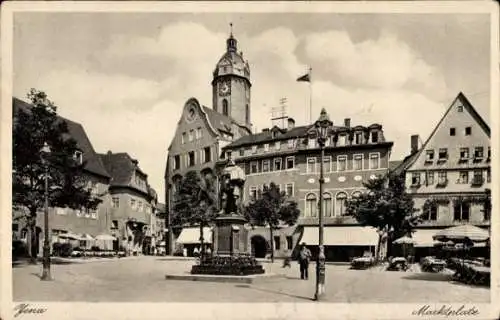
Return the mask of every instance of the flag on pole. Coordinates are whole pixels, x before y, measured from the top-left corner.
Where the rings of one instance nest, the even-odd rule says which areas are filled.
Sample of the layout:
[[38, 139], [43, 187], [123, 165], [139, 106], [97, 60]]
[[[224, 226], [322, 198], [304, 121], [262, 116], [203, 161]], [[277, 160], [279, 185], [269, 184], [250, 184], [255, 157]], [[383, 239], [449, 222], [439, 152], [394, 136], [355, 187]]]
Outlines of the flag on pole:
[[310, 82], [310, 74], [309, 72], [307, 73], [302, 76], [298, 78], [297, 79], [298, 82]]

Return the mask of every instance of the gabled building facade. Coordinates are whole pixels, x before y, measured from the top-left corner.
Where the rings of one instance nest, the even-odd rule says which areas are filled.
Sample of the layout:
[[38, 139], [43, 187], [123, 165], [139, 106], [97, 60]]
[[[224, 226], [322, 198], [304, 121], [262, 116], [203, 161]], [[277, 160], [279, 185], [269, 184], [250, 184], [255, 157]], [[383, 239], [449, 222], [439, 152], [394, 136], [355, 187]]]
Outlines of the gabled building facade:
[[[325, 249], [327, 259], [333, 261], [348, 261], [352, 257], [369, 250], [374, 252], [379, 237], [374, 230], [359, 226], [353, 218], [346, 215], [346, 200], [357, 196], [364, 190], [363, 181], [388, 173], [389, 160], [393, 142], [386, 141], [381, 124], [365, 126], [351, 126], [351, 119], [345, 119], [343, 124], [334, 126], [332, 136], [326, 143], [324, 163], [325, 169], [324, 201]], [[294, 248], [299, 241], [310, 245], [313, 252], [317, 251], [318, 238], [319, 192], [320, 149], [315, 139], [308, 136], [312, 125], [295, 127], [294, 120], [289, 118], [286, 126], [266, 129], [260, 133], [240, 138], [224, 148], [224, 158], [231, 158], [244, 169], [247, 176], [243, 198], [245, 202], [257, 197], [264, 186], [273, 182], [292, 199], [296, 201], [301, 211], [297, 231], [300, 237], [292, 237], [295, 242], [292, 246]], [[278, 251], [277, 256], [289, 256], [291, 252], [288, 244]], [[262, 242], [262, 239], [252, 239], [252, 245]], [[283, 235], [289, 243], [291, 234]], [[285, 243], [284, 239], [275, 239], [277, 243]]]
[[484, 202], [486, 194], [491, 187], [491, 173], [490, 128], [473, 107], [463, 93], [459, 93], [428, 138], [418, 151], [409, 156], [403, 164], [408, 192], [412, 195], [415, 202], [415, 206], [423, 216], [424, 220], [415, 234], [415, 238], [424, 246], [432, 246], [432, 236], [439, 229], [462, 224], [471, 224], [487, 228], [491, 222], [489, 210], [485, 210]]
[[[109, 235], [111, 226], [110, 212], [111, 200], [108, 190], [111, 178], [100, 158], [94, 149], [82, 125], [76, 122], [60, 117], [60, 120], [67, 123], [69, 137], [76, 140], [79, 151], [75, 154], [82, 163], [85, 163], [84, 172], [89, 188], [95, 196], [99, 196], [102, 201], [96, 210], [89, 211], [75, 210], [68, 208], [49, 208], [49, 215], [50, 237], [53, 243], [57, 241], [58, 235], [70, 233], [77, 235], [87, 234], [94, 237], [101, 234]], [[15, 219], [22, 212], [13, 212], [13, 218], [12, 228], [13, 240], [19, 240], [26, 241], [28, 235], [28, 231], [25, 225], [25, 221]], [[36, 220], [36, 224], [39, 253], [42, 253], [44, 219], [43, 208], [41, 208]], [[13, 116], [15, 117], [17, 110], [21, 109], [28, 112], [32, 105], [13, 97]]]
[[129, 254], [139, 254], [143, 253], [143, 247], [146, 237], [151, 237], [150, 230], [157, 202], [157, 196], [155, 191], [149, 186], [146, 173], [141, 170], [137, 160], [132, 158], [126, 153], [113, 153], [109, 151], [105, 154], [101, 154], [100, 157], [111, 177], [109, 188], [109, 192], [111, 200], [110, 216], [111, 232], [118, 240], [117, 246], [121, 247]]
[[[215, 164], [219, 159], [223, 147], [243, 136], [251, 134], [250, 101], [251, 84], [249, 63], [243, 59], [243, 53], [238, 51], [237, 42], [232, 33], [226, 41], [226, 50], [217, 63], [213, 72], [212, 89], [212, 108], [205, 107], [196, 98], [191, 98], [185, 103], [173, 138], [168, 149], [165, 174], [165, 192], [167, 219], [167, 229], [171, 218], [174, 198], [177, 189], [176, 187], [186, 173], [190, 171], [200, 172], [204, 176], [212, 176], [216, 174], [214, 170]], [[174, 247], [174, 235], [170, 231], [166, 250], [171, 254]]]

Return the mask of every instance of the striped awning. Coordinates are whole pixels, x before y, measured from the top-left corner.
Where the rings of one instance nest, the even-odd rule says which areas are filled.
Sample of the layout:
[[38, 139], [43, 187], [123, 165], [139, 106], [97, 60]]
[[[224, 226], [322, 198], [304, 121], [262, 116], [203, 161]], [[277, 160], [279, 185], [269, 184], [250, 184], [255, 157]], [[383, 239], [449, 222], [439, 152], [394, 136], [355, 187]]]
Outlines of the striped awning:
[[[329, 226], [324, 228], [324, 245], [329, 246], [376, 246], [378, 243], [378, 234], [374, 228], [359, 226]], [[318, 233], [318, 227], [304, 227], [304, 232], [300, 242], [304, 242], [308, 245], [318, 245], [319, 240]]]
[[479, 242], [483, 242], [489, 239], [490, 235], [488, 231], [484, 229], [468, 224], [463, 225], [452, 227], [438, 231], [433, 237], [434, 240], [444, 241], [449, 240], [463, 240], [468, 239], [472, 241]]
[[[200, 228], [198, 227], [192, 227], [190, 228], [183, 228], [176, 242], [178, 243], [185, 244], [196, 244], [200, 243]], [[203, 230], [203, 235], [204, 243], [211, 243], [212, 239], [212, 229], [209, 227], [204, 227]]]

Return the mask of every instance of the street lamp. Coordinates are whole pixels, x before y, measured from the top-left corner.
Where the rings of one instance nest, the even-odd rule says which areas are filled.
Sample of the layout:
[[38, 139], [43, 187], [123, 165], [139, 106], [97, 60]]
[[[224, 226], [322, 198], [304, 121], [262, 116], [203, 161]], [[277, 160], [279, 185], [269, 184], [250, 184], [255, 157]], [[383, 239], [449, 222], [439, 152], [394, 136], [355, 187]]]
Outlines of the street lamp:
[[319, 197], [319, 239], [318, 246], [319, 252], [317, 257], [316, 272], [316, 285], [315, 300], [318, 301], [325, 291], [325, 256], [323, 240], [324, 227], [323, 223], [323, 186], [325, 181], [324, 178], [324, 154], [325, 144], [330, 134], [333, 123], [330, 119], [324, 107], [321, 111], [319, 119], [316, 121], [314, 126], [318, 144], [319, 144], [321, 152], [320, 159]]
[[50, 267], [50, 253], [49, 230], [49, 215], [48, 211], [49, 205], [49, 196], [48, 175], [49, 171], [48, 169], [49, 165], [47, 157], [51, 152], [49, 145], [45, 142], [43, 147], [40, 152], [41, 152], [41, 157], [45, 172], [44, 177], [44, 182], [45, 186], [44, 191], [44, 234], [43, 257], [43, 270], [41, 280], [52, 280], [51, 276]]

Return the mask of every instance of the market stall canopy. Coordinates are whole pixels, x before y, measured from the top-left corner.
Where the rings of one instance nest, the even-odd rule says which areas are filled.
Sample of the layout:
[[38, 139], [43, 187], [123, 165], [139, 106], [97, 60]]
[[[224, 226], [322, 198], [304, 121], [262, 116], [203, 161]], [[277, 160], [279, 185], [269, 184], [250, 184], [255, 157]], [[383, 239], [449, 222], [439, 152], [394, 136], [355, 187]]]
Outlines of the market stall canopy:
[[440, 244], [440, 242], [436, 240], [433, 239], [434, 234], [435, 236], [436, 230], [434, 229], [418, 229], [413, 231], [412, 238], [414, 241], [414, 246], [417, 247], [432, 247], [436, 245]]
[[77, 240], [83, 240], [80, 236], [72, 233], [66, 233], [62, 234], [59, 234], [58, 237], [62, 239]]
[[403, 237], [397, 239], [392, 243], [399, 244], [415, 244], [416, 241], [414, 239], [407, 236], [403, 236]]
[[116, 240], [116, 238], [110, 235], [104, 234], [103, 234], [96, 236], [95, 239], [98, 240], [108, 241], [112, 241]]
[[468, 224], [462, 225], [448, 228], [440, 231], [436, 233], [433, 237], [434, 240], [442, 241], [453, 240], [464, 240], [468, 239], [474, 242], [482, 242], [487, 241], [490, 237], [489, 233], [487, 230]]

